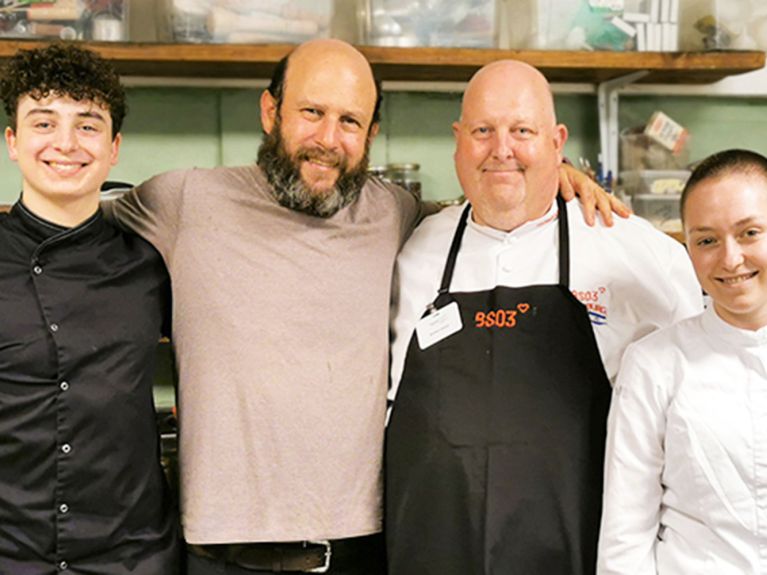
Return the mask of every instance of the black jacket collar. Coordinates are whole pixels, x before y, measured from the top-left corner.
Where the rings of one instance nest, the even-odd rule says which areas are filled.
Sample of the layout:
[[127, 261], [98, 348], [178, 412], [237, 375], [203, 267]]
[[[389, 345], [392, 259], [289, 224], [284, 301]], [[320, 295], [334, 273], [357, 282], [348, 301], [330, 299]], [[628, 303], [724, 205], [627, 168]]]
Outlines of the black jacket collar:
[[74, 227], [66, 227], [48, 221], [32, 212], [19, 200], [13, 205], [9, 217], [31, 237], [39, 241], [48, 244], [65, 240], [80, 242], [85, 242], [101, 234], [106, 223], [100, 208], [89, 218]]

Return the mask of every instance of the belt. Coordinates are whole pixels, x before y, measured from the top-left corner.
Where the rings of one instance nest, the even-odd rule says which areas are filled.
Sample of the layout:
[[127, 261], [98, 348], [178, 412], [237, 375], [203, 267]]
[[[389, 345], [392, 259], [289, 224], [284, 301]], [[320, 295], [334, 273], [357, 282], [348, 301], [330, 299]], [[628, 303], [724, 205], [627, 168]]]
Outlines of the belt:
[[343, 561], [359, 555], [369, 557], [369, 550], [383, 543], [380, 533], [367, 536], [335, 540], [305, 541], [299, 542], [265, 543], [221, 544], [200, 545], [188, 544], [187, 549], [189, 553], [209, 560], [233, 564], [246, 569], [279, 572], [325, 573], [330, 569], [331, 559], [336, 566], [337, 559]]

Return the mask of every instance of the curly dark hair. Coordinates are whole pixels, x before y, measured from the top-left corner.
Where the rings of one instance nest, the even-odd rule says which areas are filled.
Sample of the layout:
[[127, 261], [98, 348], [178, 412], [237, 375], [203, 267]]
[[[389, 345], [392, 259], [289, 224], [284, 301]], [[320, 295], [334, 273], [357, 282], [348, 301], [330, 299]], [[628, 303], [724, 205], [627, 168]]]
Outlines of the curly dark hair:
[[118, 75], [111, 64], [93, 51], [71, 44], [55, 43], [39, 49], [21, 50], [11, 57], [3, 69], [0, 81], [0, 95], [11, 126], [15, 131], [17, 120], [16, 114], [19, 100], [26, 94], [37, 100], [45, 98], [52, 94], [69, 97], [76, 101], [90, 100], [108, 108], [112, 119], [112, 138], [120, 131], [127, 109], [126, 96]]

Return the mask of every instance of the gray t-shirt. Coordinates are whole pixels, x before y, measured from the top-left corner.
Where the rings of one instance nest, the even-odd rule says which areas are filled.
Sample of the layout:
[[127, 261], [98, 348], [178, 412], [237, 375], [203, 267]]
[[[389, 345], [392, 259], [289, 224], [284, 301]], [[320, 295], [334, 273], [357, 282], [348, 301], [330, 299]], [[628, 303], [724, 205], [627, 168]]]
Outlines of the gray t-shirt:
[[391, 281], [396, 254], [416, 223], [418, 203], [403, 190], [370, 179], [357, 200], [327, 220], [285, 209], [274, 200], [264, 176], [256, 166], [242, 167], [175, 171], [156, 176], [104, 209], [122, 225], [152, 242], [162, 255], [169, 270], [173, 289], [173, 337], [180, 377], [179, 396], [182, 517], [186, 541], [194, 544], [346, 538], [381, 530], [381, 473], [388, 363], [388, 324]]

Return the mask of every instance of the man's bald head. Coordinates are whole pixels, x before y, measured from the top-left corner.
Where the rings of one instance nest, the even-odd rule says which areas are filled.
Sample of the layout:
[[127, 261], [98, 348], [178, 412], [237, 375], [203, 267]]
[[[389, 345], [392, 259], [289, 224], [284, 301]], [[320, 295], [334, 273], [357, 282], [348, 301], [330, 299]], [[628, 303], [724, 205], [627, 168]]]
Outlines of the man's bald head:
[[461, 112], [463, 117], [467, 110], [478, 104], [490, 91], [512, 92], [522, 87], [533, 92], [540, 99], [540, 108], [535, 112], [543, 118], [550, 117], [552, 125], [556, 124], [556, 117], [553, 96], [549, 83], [540, 71], [526, 63], [513, 60], [499, 60], [485, 66], [475, 73], [468, 84], [463, 96]]
[[306, 42], [300, 45], [279, 61], [272, 75], [268, 89], [279, 105], [282, 101], [285, 88], [287, 71], [290, 63], [296, 63], [296, 57], [300, 65], [304, 59], [313, 62], [328, 61], [331, 66], [338, 66], [344, 63], [350, 64], [362, 74], [367, 74], [373, 83], [376, 97], [372, 113], [372, 124], [378, 124], [380, 120], [380, 109], [382, 101], [382, 91], [380, 81], [376, 78], [368, 61], [357, 49], [345, 42], [333, 39], [319, 39]]
[[528, 221], [541, 217], [550, 208], [558, 187], [558, 169], [567, 135], [566, 127], [557, 124], [552, 95], [548, 82], [538, 70], [522, 62], [505, 60], [492, 63], [479, 70], [470, 81], [463, 97], [461, 119], [452, 126], [456, 140], [455, 167], [463, 191], [473, 208], [472, 216], [477, 223], [502, 230], [509, 231]]

